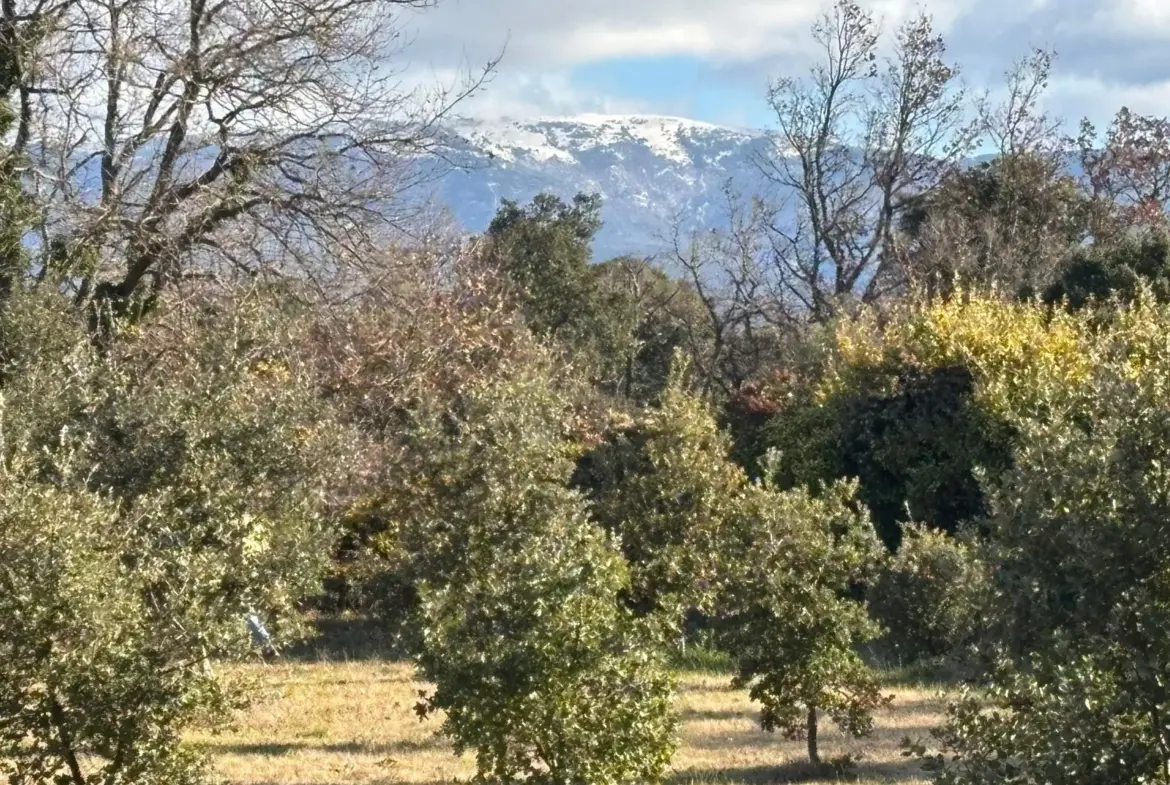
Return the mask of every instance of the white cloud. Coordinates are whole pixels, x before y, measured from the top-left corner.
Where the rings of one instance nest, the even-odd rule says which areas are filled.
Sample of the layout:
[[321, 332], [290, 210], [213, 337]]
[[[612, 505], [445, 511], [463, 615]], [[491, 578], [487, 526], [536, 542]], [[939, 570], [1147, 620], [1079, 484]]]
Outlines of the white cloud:
[[[507, 44], [499, 78], [482, 97], [470, 105], [477, 114], [563, 113], [649, 110], [670, 113], [669, 107], [610, 99], [571, 77], [574, 67], [622, 58], [689, 57], [708, 63], [713, 79], [739, 79], [756, 93], [770, 75], [801, 66], [812, 55], [808, 27], [830, 0], [577, 0], [441, 0], [439, 6], [416, 15], [412, 60], [444, 69], [465, 58], [482, 62]], [[1099, 113], [1106, 104], [1115, 108], [1120, 95], [1132, 95], [1134, 103], [1165, 113], [1167, 104], [1155, 105], [1170, 74], [1170, 60], [1164, 55], [1170, 42], [1170, 0], [863, 0], [890, 28], [922, 8], [931, 13], [974, 86], [995, 86], [1011, 60], [1036, 45], [1055, 47], [1060, 54], [1055, 81], [1069, 87], [1053, 97], [1054, 104], [1085, 103], [1074, 114]]]
[[1055, 113], [1074, 122], [1086, 114], [1100, 128], [1108, 123], [1120, 107], [1126, 107], [1138, 114], [1164, 116], [1170, 111], [1170, 73], [1165, 80], [1144, 84], [1125, 84], [1093, 77], [1072, 77], [1057, 79], [1049, 87], [1048, 104]]
[[1113, 13], [1102, 14], [1121, 32], [1138, 36], [1159, 38], [1170, 36], [1170, 5], [1164, 0], [1119, 0]]
[[584, 88], [574, 83], [569, 72], [562, 70], [535, 73], [505, 70], [461, 108], [461, 114], [483, 117], [504, 117], [521, 118], [539, 115], [574, 115], [586, 113], [618, 114], [647, 112], [655, 108], [643, 101], [622, 99]]

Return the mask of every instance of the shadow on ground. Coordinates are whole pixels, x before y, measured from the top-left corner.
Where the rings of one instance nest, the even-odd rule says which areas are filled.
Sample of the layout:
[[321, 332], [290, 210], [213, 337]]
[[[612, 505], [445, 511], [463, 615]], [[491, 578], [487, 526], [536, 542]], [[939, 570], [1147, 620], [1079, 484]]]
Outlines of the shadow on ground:
[[736, 768], [706, 769], [693, 769], [676, 772], [668, 778], [667, 785], [768, 785], [772, 783], [839, 782], [879, 783], [921, 776], [921, 771], [914, 761], [882, 763], [868, 763], [862, 760], [853, 770], [839, 770], [827, 764], [816, 766], [806, 762], [796, 762], [775, 766], [757, 766]]
[[683, 721], [702, 720], [712, 720], [717, 721], [743, 719], [754, 721], [760, 716], [758, 710], [753, 708], [742, 710], [729, 709], [725, 710], [710, 710], [686, 708], [680, 711], [680, 716]]
[[409, 655], [396, 637], [390, 634], [382, 623], [372, 619], [355, 617], [349, 618], [324, 617], [313, 620], [314, 636], [281, 650], [281, 657], [286, 660], [305, 662], [394, 661], [406, 659]]
[[216, 755], [230, 755], [276, 757], [304, 751], [337, 754], [392, 755], [418, 752], [449, 747], [447, 743], [437, 737], [432, 739], [418, 740], [404, 740], [382, 743], [347, 742], [341, 743], [325, 743], [285, 742], [208, 744], [209, 751]]
[[[741, 732], [731, 731], [722, 737], [716, 733], [706, 732], [694, 737], [687, 737], [685, 743], [690, 748], [719, 751], [724, 750], [732, 751], [751, 748], [755, 749], [772, 747], [781, 744], [784, 740], [782, 736], [761, 730], [757, 724], [751, 734]], [[913, 740], [922, 739], [929, 739], [932, 726], [928, 725], [900, 727], [892, 731], [898, 741], [906, 736]], [[862, 768], [866, 764], [862, 761]]]

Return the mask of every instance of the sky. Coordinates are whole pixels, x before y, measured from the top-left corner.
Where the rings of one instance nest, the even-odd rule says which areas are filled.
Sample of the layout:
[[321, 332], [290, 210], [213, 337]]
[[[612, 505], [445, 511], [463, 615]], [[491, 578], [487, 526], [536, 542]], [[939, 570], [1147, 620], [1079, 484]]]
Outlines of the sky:
[[[412, 77], [451, 82], [461, 70], [504, 53], [491, 83], [461, 109], [462, 114], [490, 119], [590, 113], [639, 113], [672, 115], [732, 126], [762, 128], [773, 126], [766, 100], [767, 85], [778, 76], [800, 76], [815, 55], [808, 27], [828, 6], [820, 0], [438, 0], [437, 6], [409, 14], [402, 22], [410, 42], [404, 53]], [[1074, 124], [1084, 115], [1103, 126], [1122, 105], [1142, 114], [1170, 115], [1170, 0], [863, 0], [888, 32], [920, 9], [931, 15], [968, 87], [977, 90], [1001, 88], [1004, 69], [1035, 46], [1055, 49], [1058, 57], [1046, 101], [1048, 110]]]

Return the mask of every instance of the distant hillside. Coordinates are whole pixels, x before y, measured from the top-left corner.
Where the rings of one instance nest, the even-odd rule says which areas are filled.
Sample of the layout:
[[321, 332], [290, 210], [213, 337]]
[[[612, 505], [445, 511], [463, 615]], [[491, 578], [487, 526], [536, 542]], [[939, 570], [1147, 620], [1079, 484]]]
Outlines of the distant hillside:
[[[726, 127], [680, 118], [643, 115], [584, 115], [575, 117], [493, 122], [467, 121], [452, 128], [456, 141], [452, 160], [467, 169], [452, 171], [441, 180], [439, 194], [466, 228], [476, 233], [486, 228], [503, 198], [524, 202], [547, 190], [567, 199], [582, 191], [602, 194], [604, 226], [595, 243], [595, 258], [604, 259], [625, 253], [651, 254], [668, 248], [669, 232], [677, 219], [688, 229], [700, 229], [725, 223], [724, 185], [729, 182], [742, 193], [777, 196], [773, 186], [762, 177], [755, 160], [771, 146], [765, 131]], [[984, 154], [966, 161], [970, 166], [992, 159]], [[1079, 165], [1070, 159], [1069, 174], [1079, 176]]]
[[693, 228], [719, 222], [723, 186], [729, 179], [745, 191], [756, 192], [763, 185], [752, 158], [769, 144], [763, 132], [731, 128], [677, 118], [653, 116], [588, 116], [463, 124], [454, 129], [461, 139], [455, 159], [470, 170], [452, 172], [444, 178], [439, 195], [451, 205], [457, 217], [473, 232], [485, 229], [503, 198], [526, 202], [539, 192], [550, 191], [566, 199], [581, 191], [598, 192], [604, 197], [604, 226], [594, 248], [598, 259], [625, 253], [652, 253], [661, 249], [676, 216]]

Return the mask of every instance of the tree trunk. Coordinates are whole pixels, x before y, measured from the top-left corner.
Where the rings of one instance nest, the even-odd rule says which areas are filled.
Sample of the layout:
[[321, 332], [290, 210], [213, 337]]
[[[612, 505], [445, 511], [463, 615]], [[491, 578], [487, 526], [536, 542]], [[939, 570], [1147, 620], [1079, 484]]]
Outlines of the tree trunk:
[[810, 762], [814, 765], [820, 765], [821, 761], [819, 756], [817, 735], [818, 731], [818, 718], [816, 706], [810, 706], [808, 709], [807, 722], [807, 749]]

